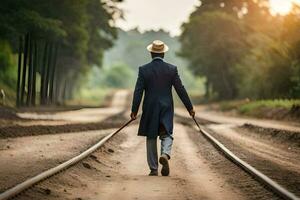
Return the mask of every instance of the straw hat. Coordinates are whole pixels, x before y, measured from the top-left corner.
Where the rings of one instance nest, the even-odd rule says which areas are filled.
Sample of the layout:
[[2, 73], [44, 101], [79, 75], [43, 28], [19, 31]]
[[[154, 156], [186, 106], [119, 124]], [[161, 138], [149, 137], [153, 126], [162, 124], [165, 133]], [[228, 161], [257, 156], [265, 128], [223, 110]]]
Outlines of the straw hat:
[[159, 40], [156, 40], [152, 42], [153, 43], [147, 46], [147, 50], [150, 52], [157, 53], [164, 53], [168, 51], [169, 49], [169, 47], [163, 42]]

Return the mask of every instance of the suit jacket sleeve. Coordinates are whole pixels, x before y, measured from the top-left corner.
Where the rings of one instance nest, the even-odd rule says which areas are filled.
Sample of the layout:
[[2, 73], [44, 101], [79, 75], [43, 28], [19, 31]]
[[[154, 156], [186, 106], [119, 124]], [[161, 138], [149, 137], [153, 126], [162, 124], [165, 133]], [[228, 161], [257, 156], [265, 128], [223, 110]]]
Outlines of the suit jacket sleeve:
[[135, 87], [133, 98], [132, 107], [131, 111], [135, 113], [137, 113], [140, 105], [143, 94], [144, 88], [144, 80], [141, 70], [141, 68], [139, 68], [138, 76]]
[[175, 69], [175, 74], [173, 80], [173, 85], [178, 95], [188, 111], [192, 110], [193, 108], [192, 104], [185, 88], [183, 84], [182, 83], [182, 82], [178, 73], [177, 66]]

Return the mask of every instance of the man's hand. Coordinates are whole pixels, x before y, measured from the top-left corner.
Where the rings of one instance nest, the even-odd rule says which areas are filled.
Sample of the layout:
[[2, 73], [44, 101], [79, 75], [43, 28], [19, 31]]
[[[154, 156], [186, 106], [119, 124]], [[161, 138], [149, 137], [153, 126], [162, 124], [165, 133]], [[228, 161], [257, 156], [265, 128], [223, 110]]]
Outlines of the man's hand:
[[195, 113], [194, 109], [193, 109], [189, 111], [190, 116], [194, 118], [195, 117]]
[[130, 116], [132, 120], [135, 120], [137, 115], [137, 113], [131, 112]]

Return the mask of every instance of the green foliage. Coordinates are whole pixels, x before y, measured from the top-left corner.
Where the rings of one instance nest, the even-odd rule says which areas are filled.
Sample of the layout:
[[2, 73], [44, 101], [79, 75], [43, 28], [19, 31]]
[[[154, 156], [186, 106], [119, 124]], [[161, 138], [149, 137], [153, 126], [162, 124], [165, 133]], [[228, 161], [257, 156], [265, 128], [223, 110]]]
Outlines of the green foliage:
[[6, 97], [5, 104], [7, 106], [13, 106], [15, 102], [16, 97], [15, 92], [17, 78], [16, 75], [16, 65], [14, 57], [12, 53], [11, 47], [7, 41], [1, 41], [0, 39], [0, 50], [1, 48], [0, 55], [0, 89], [3, 89], [5, 93]]
[[202, 94], [204, 90], [203, 87], [203, 79], [198, 78], [189, 70], [185, 67], [186, 63], [181, 58], [176, 55], [176, 53], [179, 48], [178, 38], [174, 38], [162, 30], [157, 32], [153, 31], [142, 33], [136, 30], [132, 30], [127, 32], [118, 29], [118, 38], [114, 47], [105, 53], [104, 62], [104, 68], [100, 69], [93, 67], [89, 74], [89, 78], [83, 81], [85, 84], [81, 87], [86, 87], [92, 90], [100, 87], [105, 88], [133, 88], [137, 77], [138, 67], [146, 63], [151, 61], [150, 53], [146, 49], [147, 45], [156, 39], [160, 39], [166, 42], [170, 47], [170, 51], [166, 55], [166, 61], [173, 63], [177, 65], [182, 79], [185, 86], [190, 91], [197, 91], [198, 94]]
[[0, 81], [3, 85], [4, 83], [8, 86], [12, 88], [15, 88], [16, 86], [16, 78], [17, 80], [15, 69], [16, 71], [16, 66], [14, 60], [15, 62], [12, 52], [11, 48], [8, 42], [4, 41], [0, 41], [0, 50], [1, 48], [0, 55]]
[[[104, 66], [108, 68], [111, 66], [121, 63], [123, 63], [129, 67], [134, 70], [134, 76], [128, 78], [132, 78], [131, 82], [135, 82], [137, 73], [138, 67], [146, 63], [151, 61], [151, 57], [149, 53], [146, 49], [146, 46], [154, 40], [159, 39], [163, 41], [170, 47], [170, 51], [166, 52], [165, 59], [166, 61], [172, 63], [177, 66], [182, 79], [184, 84], [189, 90], [193, 89], [198, 90], [199, 93], [203, 93], [203, 81], [199, 81], [191, 71], [186, 68], [187, 63], [181, 58], [177, 54], [180, 48], [180, 44], [177, 37], [172, 37], [166, 32], [162, 30], [156, 31], [148, 31], [141, 33], [136, 29], [126, 32], [118, 29], [118, 39], [115, 43], [115, 46], [104, 54]], [[95, 75], [94, 79], [98, 79], [103, 75], [101, 74]]]
[[74, 99], [67, 102], [68, 105], [72, 105], [95, 106], [100, 106], [104, 104], [105, 98], [109, 93], [110, 91], [106, 88], [99, 87], [97, 88], [82, 88], [77, 92], [75, 94]]
[[166, 53], [165, 57], [166, 61], [173, 63], [179, 67], [183, 67], [187, 64], [183, 60], [176, 55], [176, 53], [179, 49], [180, 45], [177, 37], [172, 37], [166, 32], [162, 30], [156, 31], [148, 31], [141, 33], [136, 29], [131, 30], [127, 32], [119, 29], [118, 32], [118, 39], [115, 43], [114, 47], [105, 53], [104, 62], [104, 66], [110, 66], [114, 64], [122, 62], [131, 67], [132, 69], [137, 70], [139, 66], [151, 61], [150, 53], [146, 50], [146, 46], [150, 44], [154, 40], [159, 39], [163, 41], [170, 47], [170, 51]]
[[261, 118], [273, 118], [280, 119], [284, 118], [288, 116], [293, 118], [293, 108], [300, 106], [300, 100], [298, 99], [274, 99], [262, 100], [252, 101], [248, 99], [243, 99], [245, 100], [239, 100], [223, 101], [218, 104], [221, 111], [237, 111], [238, 114]]
[[263, 110], [272, 109], [278, 109], [283, 108], [289, 110], [293, 107], [291, 106], [300, 105], [300, 100], [292, 100], [280, 99], [276, 99], [274, 100], [265, 100], [257, 101], [246, 103], [238, 107], [238, 109], [239, 113], [243, 114], [254, 115], [254, 112], [258, 112]]
[[[36, 42], [39, 49], [39, 55], [43, 54], [44, 46], [46, 42], [50, 47], [59, 46], [58, 56], [54, 58], [54, 54], [48, 54], [50, 62], [57, 64], [56, 77], [57, 85], [58, 96], [62, 96], [66, 87], [65, 84], [68, 84], [68, 93], [72, 93], [79, 84], [82, 76], [86, 75], [91, 66], [97, 65], [101, 68], [103, 55], [104, 51], [112, 46], [114, 41], [117, 37], [116, 30], [112, 25], [117, 17], [121, 15], [121, 11], [116, 7], [116, 3], [121, 0], [108, 0], [104, 1], [94, 0], [53, 0], [49, 1], [43, 0], [5, 0], [0, 2], [0, 41], [5, 41], [12, 50], [9, 54], [6, 51], [6, 47], [0, 45], [1, 79], [6, 79], [10, 81], [15, 81], [9, 76], [12, 72], [16, 77], [16, 62], [12, 65], [8, 63], [12, 56], [16, 59], [17, 57], [12, 55], [17, 53], [19, 45], [18, 42], [20, 37], [24, 37], [26, 34], [30, 34], [32, 41]], [[46, 67], [41, 65], [43, 58], [39, 56], [40, 67], [37, 72], [41, 73], [40, 69]], [[10, 69], [3, 70], [3, 66]], [[12, 83], [8, 83], [12, 86], [15, 87]]]
[[103, 70], [103, 85], [104, 83], [107, 87], [116, 88], [125, 88], [132, 87], [133, 85], [134, 76], [135, 76], [134, 72], [129, 66], [122, 64], [116, 64], [118, 65], [114, 65], [111, 67]]
[[180, 38], [182, 45], [180, 55], [188, 60], [190, 68], [193, 72], [206, 78], [206, 97], [210, 97], [216, 94], [218, 99], [249, 98], [253, 99], [280, 98], [300, 98], [300, 37], [299, 33], [300, 29], [300, 24], [299, 7], [295, 6], [294, 11], [286, 16], [273, 16], [269, 13], [264, 0], [253, 1], [247, 0], [245, 4], [235, 0], [222, 1], [220, 0], [204, 0], [199, 8], [191, 14], [190, 19], [187, 23], [183, 25], [183, 33]]
[[199, 75], [205, 76], [209, 84], [213, 89], [214, 91], [218, 93], [219, 98], [223, 98], [227, 99], [236, 97], [237, 93], [237, 87], [236, 78], [234, 72], [234, 66], [246, 52], [247, 50], [247, 46], [244, 39], [246, 32], [242, 23], [230, 15], [223, 12], [215, 11], [211, 12], [205, 12], [191, 19], [191, 21], [183, 26], [184, 31], [181, 37], [182, 50], [180, 55], [190, 60], [190, 69]]
[[117, 64], [113, 64], [115, 65], [109, 67], [105, 67], [100, 69], [97, 67], [93, 67], [91, 71], [89, 72], [88, 77], [84, 80], [82, 82], [86, 83], [82, 85], [82, 88], [88, 88], [88, 90], [95, 90], [99, 88], [131, 88], [134, 86], [136, 75], [132, 68], [131, 68], [125, 64], [119, 63]]

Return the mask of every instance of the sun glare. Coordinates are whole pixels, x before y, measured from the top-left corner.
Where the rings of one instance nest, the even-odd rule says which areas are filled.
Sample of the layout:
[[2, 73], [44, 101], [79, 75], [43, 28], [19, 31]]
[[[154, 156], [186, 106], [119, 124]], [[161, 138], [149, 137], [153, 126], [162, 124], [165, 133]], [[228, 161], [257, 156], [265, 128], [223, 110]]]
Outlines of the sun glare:
[[293, 6], [293, 3], [299, 3], [300, 1], [298, 0], [269, 0], [270, 5], [270, 9], [272, 13], [273, 14], [277, 14], [284, 15], [288, 14], [291, 10]]

